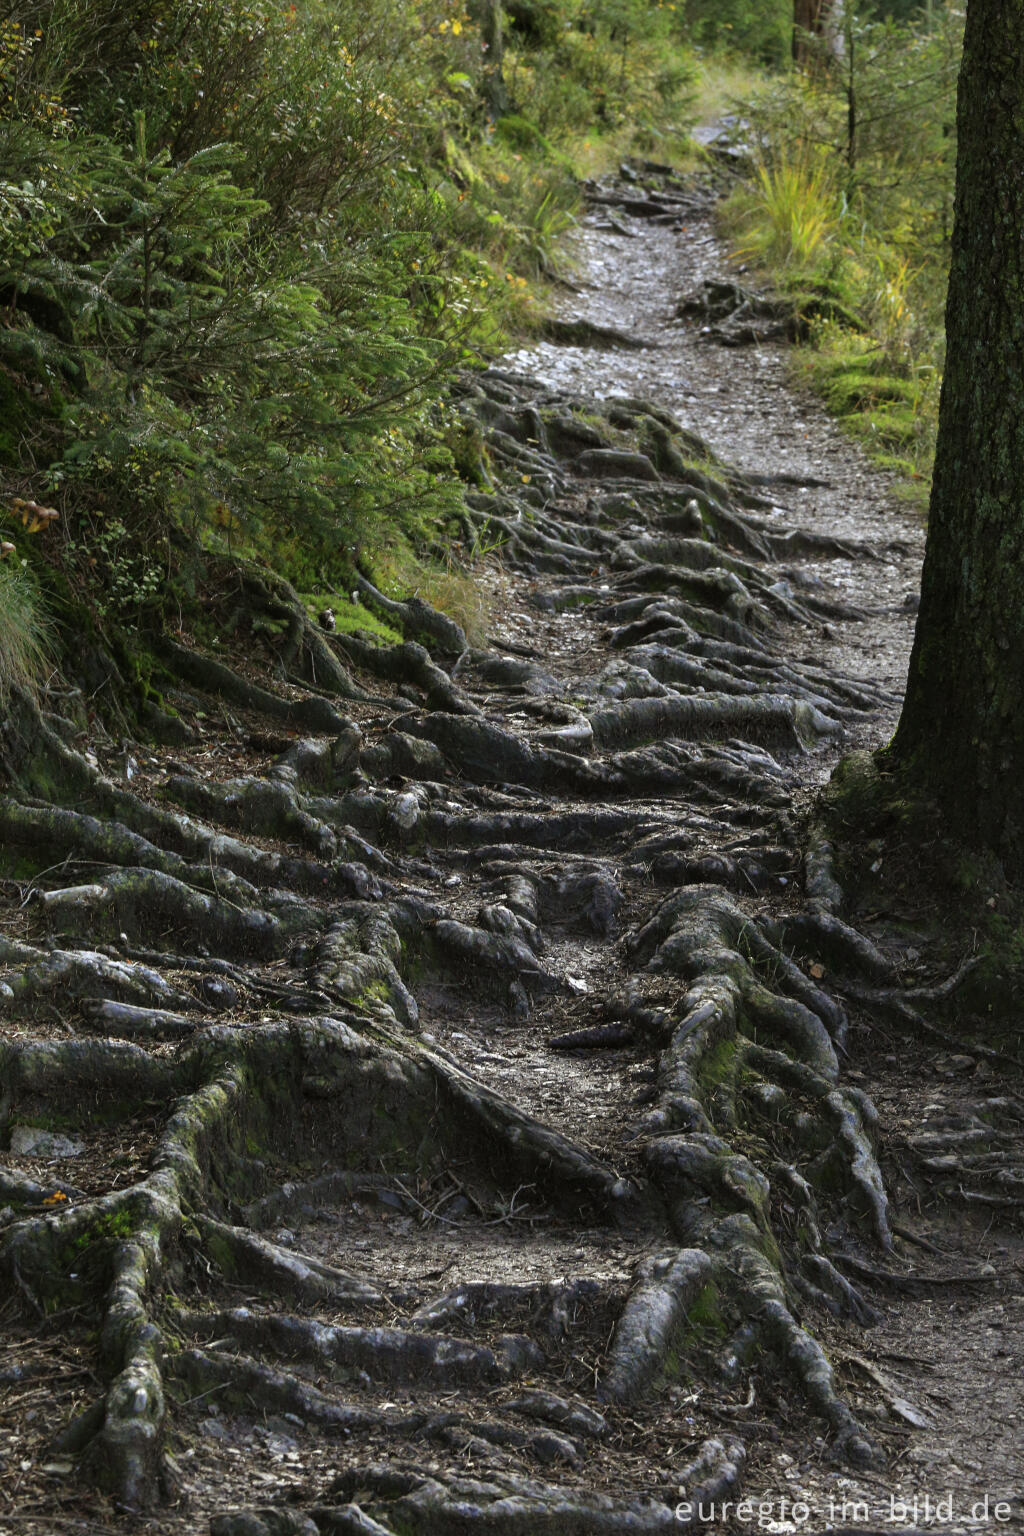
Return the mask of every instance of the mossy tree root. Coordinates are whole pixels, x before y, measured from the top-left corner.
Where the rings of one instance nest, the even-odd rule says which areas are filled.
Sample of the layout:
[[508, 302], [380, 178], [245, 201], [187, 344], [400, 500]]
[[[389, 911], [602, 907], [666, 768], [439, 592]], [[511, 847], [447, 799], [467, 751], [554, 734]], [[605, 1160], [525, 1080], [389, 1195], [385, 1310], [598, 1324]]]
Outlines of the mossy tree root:
[[[43, 1315], [77, 1283], [83, 1300], [101, 1296], [100, 1357], [110, 1382], [101, 1404], [81, 1417], [62, 1438], [64, 1448], [83, 1451], [84, 1465], [119, 1502], [135, 1508], [150, 1504], [166, 1481], [164, 1343], [159, 1301], [171, 1272], [198, 1252], [227, 1272], [260, 1282], [271, 1294], [364, 1308], [381, 1301], [380, 1293], [351, 1276], [238, 1228], [219, 1213], [264, 1174], [246, 1149], [271, 1120], [300, 1116], [305, 1101], [338, 1106], [346, 1146], [372, 1148], [381, 1107], [422, 1157], [441, 1096], [452, 1101], [447, 1135], [492, 1152], [495, 1162], [577, 1206], [581, 1197], [619, 1212], [629, 1201], [630, 1187], [565, 1138], [534, 1121], [439, 1057], [378, 1029], [362, 1036], [336, 1020], [297, 1020], [243, 1029], [212, 1025], [167, 1057], [153, 1057], [136, 1045], [106, 1041], [34, 1042], [7, 1048], [0, 1057], [0, 1085], [8, 1121], [60, 1101], [69, 1076], [98, 1101], [119, 1105], [158, 1101], [173, 1106], [147, 1174], [127, 1189], [9, 1222], [0, 1237], [0, 1269]], [[531, 1339], [510, 1334], [483, 1346], [433, 1331], [325, 1326], [312, 1320], [235, 1308], [229, 1311], [179, 1310], [171, 1318], [174, 1329], [332, 1362], [397, 1380], [503, 1382], [541, 1361]], [[268, 1398], [286, 1391], [274, 1376]]]

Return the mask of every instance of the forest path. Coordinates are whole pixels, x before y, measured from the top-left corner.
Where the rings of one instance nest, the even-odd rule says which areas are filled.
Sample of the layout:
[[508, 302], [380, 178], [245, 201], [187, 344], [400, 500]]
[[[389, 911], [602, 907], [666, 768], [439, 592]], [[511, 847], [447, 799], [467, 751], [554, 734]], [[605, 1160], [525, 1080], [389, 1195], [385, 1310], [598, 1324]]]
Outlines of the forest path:
[[[714, 290], [750, 286], [745, 267], [732, 265], [715, 229], [712, 206], [698, 199], [672, 221], [599, 207], [586, 214], [574, 242], [578, 292], [564, 300], [559, 318], [613, 328], [653, 346], [605, 351], [544, 343], [513, 355], [507, 362], [550, 385], [596, 399], [632, 394], [651, 400], [702, 437], [727, 465], [752, 478], [769, 504], [762, 516], [851, 544], [851, 554], [817, 552], [794, 567], [797, 582], [822, 584], [832, 598], [871, 610], [870, 623], [819, 626], [805, 649], [821, 663], [891, 688], [894, 705], [870, 728], [874, 746], [895, 726], [912, 639], [925, 534], [920, 515], [897, 497], [894, 478], [876, 467], [811, 394], [793, 387], [790, 346], [770, 318], [728, 315], [729, 298], [719, 299], [713, 315], [699, 312], [708, 284]], [[878, 558], [862, 560], [854, 552], [867, 543]], [[746, 329], [757, 341], [734, 344]], [[693, 298], [697, 301], [685, 316], [679, 309]]]
[[[315, 631], [268, 573], [228, 571], [206, 644], [180, 633], [169, 653], [172, 745], [140, 748], [27, 707], [4, 724], [3, 841], [23, 859], [3, 885], [1, 1086], [8, 1134], [0, 1263], [11, 1284], [1, 1533], [132, 1529], [227, 1536], [567, 1536], [637, 1536], [686, 1528], [678, 1503], [752, 1497], [759, 1530], [894, 1529], [889, 1498], [953, 1497], [958, 1533], [975, 1501], [1019, 1494], [1021, 1101], [980, 1051], [926, 1046], [906, 1012], [931, 977], [905, 926], [878, 912], [861, 932], [844, 923], [831, 853], [807, 811], [841, 753], [884, 740], [897, 715], [921, 542], [918, 523], [813, 402], [788, 390], [783, 344], [725, 347], [674, 315], [681, 296], [726, 277], [707, 190], [639, 169], [641, 181], [596, 187], [580, 237], [580, 285], [546, 343], [462, 382], [462, 408], [487, 445], [481, 484], [467, 499], [466, 542], [500, 546], [488, 635], [474, 643], [428, 605], [362, 594], [405, 638], [389, 648]], [[703, 1529], [751, 1529], [734, 1511]]]
[[[858, 746], [871, 749], [885, 742], [896, 726], [913, 636], [925, 532], [920, 513], [898, 498], [894, 478], [874, 465], [813, 396], [792, 384], [791, 345], [773, 318], [736, 310], [725, 289], [751, 290], [745, 267], [732, 265], [715, 227], [712, 207], [697, 200], [671, 214], [656, 211], [665, 186], [650, 178], [654, 202], [636, 218], [605, 184], [575, 235], [574, 291], [559, 307], [561, 321], [611, 328], [650, 345], [627, 349], [545, 342], [509, 356], [507, 365], [586, 400], [633, 394], [667, 409], [775, 502], [765, 515], [833, 539], [871, 546], [877, 558], [817, 553], [784, 573], [789, 580], [870, 612], [866, 622], [825, 623], [799, 644], [801, 659], [880, 683], [892, 694], [870, 718], [848, 726], [841, 742], [803, 763], [805, 784], [821, 783], [838, 757]], [[850, 1387], [888, 1383], [876, 1411], [915, 1431], [885, 1473], [822, 1474], [818, 1456], [786, 1435], [784, 1421], [762, 1425], [769, 1448], [744, 1489], [755, 1504], [771, 1508], [774, 1530], [942, 1528], [981, 1530], [1024, 1521], [1024, 1246], [1011, 1198], [966, 1211], [952, 1184], [962, 1171], [954, 1162], [917, 1182], [906, 1169], [912, 1142], [967, 1128], [987, 1094], [999, 1095], [998, 1069], [974, 1056], [889, 1034], [881, 1020], [857, 1019], [848, 1076], [866, 1090], [879, 1109], [883, 1160], [904, 1228], [935, 1244], [929, 1265], [924, 1250], [904, 1241], [905, 1280], [872, 1294], [882, 1318], [866, 1335], [831, 1340], [837, 1360], [847, 1356]], [[803, 1500], [812, 1513], [806, 1524], [786, 1518], [785, 1503]], [[1017, 1078], [1015, 1144], [1019, 1158], [1023, 1103]], [[884, 943], [889, 914], [878, 912], [869, 926]], [[954, 1277], [968, 1268], [985, 1279], [959, 1287]], [[643, 191], [617, 183], [622, 198], [643, 200]], [[920, 906], [925, 928], [931, 903], [926, 893]], [[997, 1520], [991, 1512], [1001, 1498], [1009, 1501]], [[909, 969], [918, 957], [908, 932]]]

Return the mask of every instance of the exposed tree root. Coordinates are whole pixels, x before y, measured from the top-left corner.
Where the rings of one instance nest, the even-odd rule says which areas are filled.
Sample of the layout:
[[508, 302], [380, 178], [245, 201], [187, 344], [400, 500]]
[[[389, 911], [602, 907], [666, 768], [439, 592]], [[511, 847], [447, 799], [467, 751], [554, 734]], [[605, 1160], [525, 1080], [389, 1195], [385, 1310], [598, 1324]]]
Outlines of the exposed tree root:
[[295, 700], [281, 697], [250, 683], [221, 662], [166, 639], [164, 644], [169, 662], [178, 674], [194, 685], [243, 708], [252, 709], [286, 725], [301, 729], [336, 732], [343, 728], [345, 721], [327, 701], [314, 695], [307, 695]]
[[[214, 1536], [326, 1532], [643, 1533], [678, 1529], [677, 1487], [695, 1504], [735, 1492], [745, 1451], [724, 1436], [679, 1459], [668, 1491], [640, 1496], [611, 1435], [681, 1377], [733, 1380], [781, 1364], [827, 1427], [836, 1453], [858, 1464], [875, 1456], [812, 1333], [815, 1315], [876, 1316], [846, 1272], [856, 1243], [891, 1246], [872, 1104], [841, 1077], [847, 1016], [830, 988], [894, 990], [887, 959], [839, 916], [843, 900], [823, 833], [804, 851], [789, 813], [800, 760], [879, 707], [880, 689], [786, 657], [787, 635], [839, 610], [778, 572], [773, 556], [801, 557], [800, 534], [748, 514], [763, 499], [657, 407], [631, 398], [589, 406], [494, 371], [465, 385], [519, 491], [470, 497], [469, 523], [506, 533], [508, 565], [546, 578], [529, 595], [538, 622], [579, 610], [586, 631], [545, 653], [528, 630], [471, 650], [460, 627], [418, 599], [397, 603], [363, 580], [359, 593], [407, 637], [391, 648], [322, 636], [288, 586], [247, 567], [238, 575], [242, 608], [286, 621], [276, 669], [289, 694], [256, 686], [234, 666], [167, 641], [166, 666], [195, 689], [300, 735], [271, 737], [272, 763], [245, 762], [237, 730], [222, 774], [185, 749], [142, 789], [120, 772], [113, 749], [89, 758], [75, 731], [17, 698], [2, 724], [0, 836], [19, 898], [19, 930], [0, 940], [0, 998], [9, 1017], [40, 1034], [0, 1045], [0, 1111], [5, 1132], [66, 1127], [103, 1152], [142, 1114], [158, 1123], [156, 1146], [118, 1184], [103, 1167], [86, 1186], [16, 1166], [0, 1180], [0, 1271], [34, 1319], [71, 1304], [95, 1326], [103, 1391], [60, 1439], [121, 1505], [146, 1508], [170, 1485], [169, 1420], [184, 1434], [207, 1395], [229, 1416], [292, 1415], [338, 1442], [342, 1475], [295, 1507], [215, 1516]], [[982, 1198], [1020, 1199], [1019, 1169], [1000, 1168], [1002, 1121], [925, 1131], [909, 1152]], [[460, 1241], [451, 1274], [415, 1246], [447, 1233]], [[642, 1060], [645, 1104], [633, 1120], [626, 1071]], [[387, 1244], [399, 1230], [413, 1258], [391, 1274]], [[438, 1471], [412, 1470], [417, 1442], [429, 1442]], [[348, 667], [403, 695], [376, 700]], [[619, 1075], [602, 1099], [595, 1053]], [[392, 1402], [383, 1385], [416, 1387], [417, 1403]], [[620, 1255], [596, 1273], [591, 1238]], [[395, 1443], [394, 1464], [374, 1465], [383, 1436]], [[339, 714], [326, 695], [348, 699], [358, 721]], [[613, 1469], [594, 1492], [600, 1454]]]

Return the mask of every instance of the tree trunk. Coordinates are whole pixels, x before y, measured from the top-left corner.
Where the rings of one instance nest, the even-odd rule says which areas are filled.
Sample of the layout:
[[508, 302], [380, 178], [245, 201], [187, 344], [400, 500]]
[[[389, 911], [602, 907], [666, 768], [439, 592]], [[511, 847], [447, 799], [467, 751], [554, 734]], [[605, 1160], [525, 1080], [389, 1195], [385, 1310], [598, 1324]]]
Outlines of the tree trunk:
[[902, 719], [890, 754], [910, 781], [936, 796], [955, 835], [998, 854], [1010, 878], [1024, 880], [1024, 489], [1024, 248], [1024, 181], [1020, 169], [1024, 146], [1024, 0], [970, 0], [959, 90], [957, 183], [947, 315], [947, 356], [919, 617]]
[[470, 14], [479, 27], [484, 58], [483, 94], [490, 115], [496, 118], [508, 111], [508, 101], [503, 72], [503, 20], [501, 0], [473, 0], [470, 9]]
[[793, 58], [798, 65], [805, 66], [812, 61], [817, 52], [813, 40], [825, 35], [826, 24], [831, 8], [831, 0], [794, 0], [793, 21]]

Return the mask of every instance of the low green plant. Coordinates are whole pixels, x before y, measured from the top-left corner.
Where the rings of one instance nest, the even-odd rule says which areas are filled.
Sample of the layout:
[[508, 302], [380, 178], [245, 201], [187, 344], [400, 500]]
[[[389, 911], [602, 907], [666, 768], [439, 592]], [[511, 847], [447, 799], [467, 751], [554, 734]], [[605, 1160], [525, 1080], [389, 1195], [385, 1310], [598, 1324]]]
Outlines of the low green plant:
[[516, 110], [529, 103], [529, 114], [546, 136], [560, 142], [571, 133], [589, 130], [612, 135], [628, 125], [630, 139], [650, 144], [669, 134], [690, 111], [695, 73], [692, 55], [678, 28], [674, 6], [642, 0], [562, 0], [561, 5], [522, 2], [509, 6], [511, 28], [507, 50], [507, 76], [510, 95]]
[[358, 594], [350, 594], [336, 590], [323, 592], [301, 594], [306, 607], [317, 619], [329, 612], [333, 631], [340, 634], [358, 634], [384, 645], [401, 644], [403, 637], [400, 631], [388, 624], [367, 606], [358, 600]]
[[813, 267], [838, 228], [840, 211], [830, 168], [825, 156], [808, 146], [784, 147], [759, 161], [749, 182], [735, 192], [728, 216], [740, 231], [733, 250], [737, 258], [773, 268], [807, 270]]
[[355, 570], [415, 547], [421, 566], [406, 583], [453, 609], [475, 634], [485, 625], [444, 551], [447, 527], [458, 527], [464, 479], [486, 485], [488, 466], [478, 443], [452, 432], [442, 401], [453, 372], [529, 328], [541, 282], [557, 268], [580, 198], [564, 148], [569, 133], [604, 135], [616, 154], [661, 144], [685, 120], [692, 67], [673, 6], [641, 0], [513, 0], [506, 8], [505, 86], [510, 111], [496, 113], [492, 61], [477, 7], [450, 0], [204, 0], [133, 0], [13, 0], [0, 30], [4, 139], [0, 179], [0, 491], [26, 488], [62, 507], [62, 534], [47, 551], [47, 591], [60, 592], [119, 655], [115, 630], [159, 626], [168, 594], [188, 605], [224, 553], [266, 562], [305, 592], [344, 593]]
[[698, 44], [721, 56], [742, 56], [773, 68], [780, 66], [789, 57], [793, 27], [793, 0], [682, 0], [679, 7], [689, 36]]
[[813, 325], [810, 345], [799, 350], [793, 363], [799, 377], [817, 391], [851, 434], [858, 438], [876, 461], [902, 476], [908, 500], [926, 502], [935, 439], [939, 382], [937, 370], [924, 365], [894, 369], [883, 345], [868, 332], [855, 332], [836, 322], [824, 320]]
[[0, 561], [0, 706], [4, 706], [15, 688], [33, 694], [39, 690], [51, 665], [54, 648], [52, 629], [36, 582], [30, 572], [18, 562], [4, 559]]
[[483, 644], [491, 622], [492, 603], [485, 585], [480, 579], [482, 560], [479, 556], [473, 563], [469, 551], [461, 561], [439, 551], [431, 556], [420, 555], [405, 542], [381, 553], [373, 567], [373, 580], [386, 595], [398, 597], [410, 594], [421, 597], [461, 625], [471, 646]]
[[[763, 147], [759, 165], [727, 202], [723, 222], [737, 255], [788, 292], [799, 291], [802, 312], [813, 318], [809, 346], [797, 358], [796, 367], [876, 458], [905, 477], [911, 498], [925, 500], [933, 453], [944, 346], [943, 321], [951, 223], [955, 137], [955, 86], [963, 24], [962, 11], [937, 3], [928, 13], [878, 16], [869, 5], [843, 7], [839, 51], [830, 53], [824, 43], [812, 68], [769, 79], [742, 105], [751, 139]], [[816, 303], [816, 294], [828, 295], [828, 306]]]

